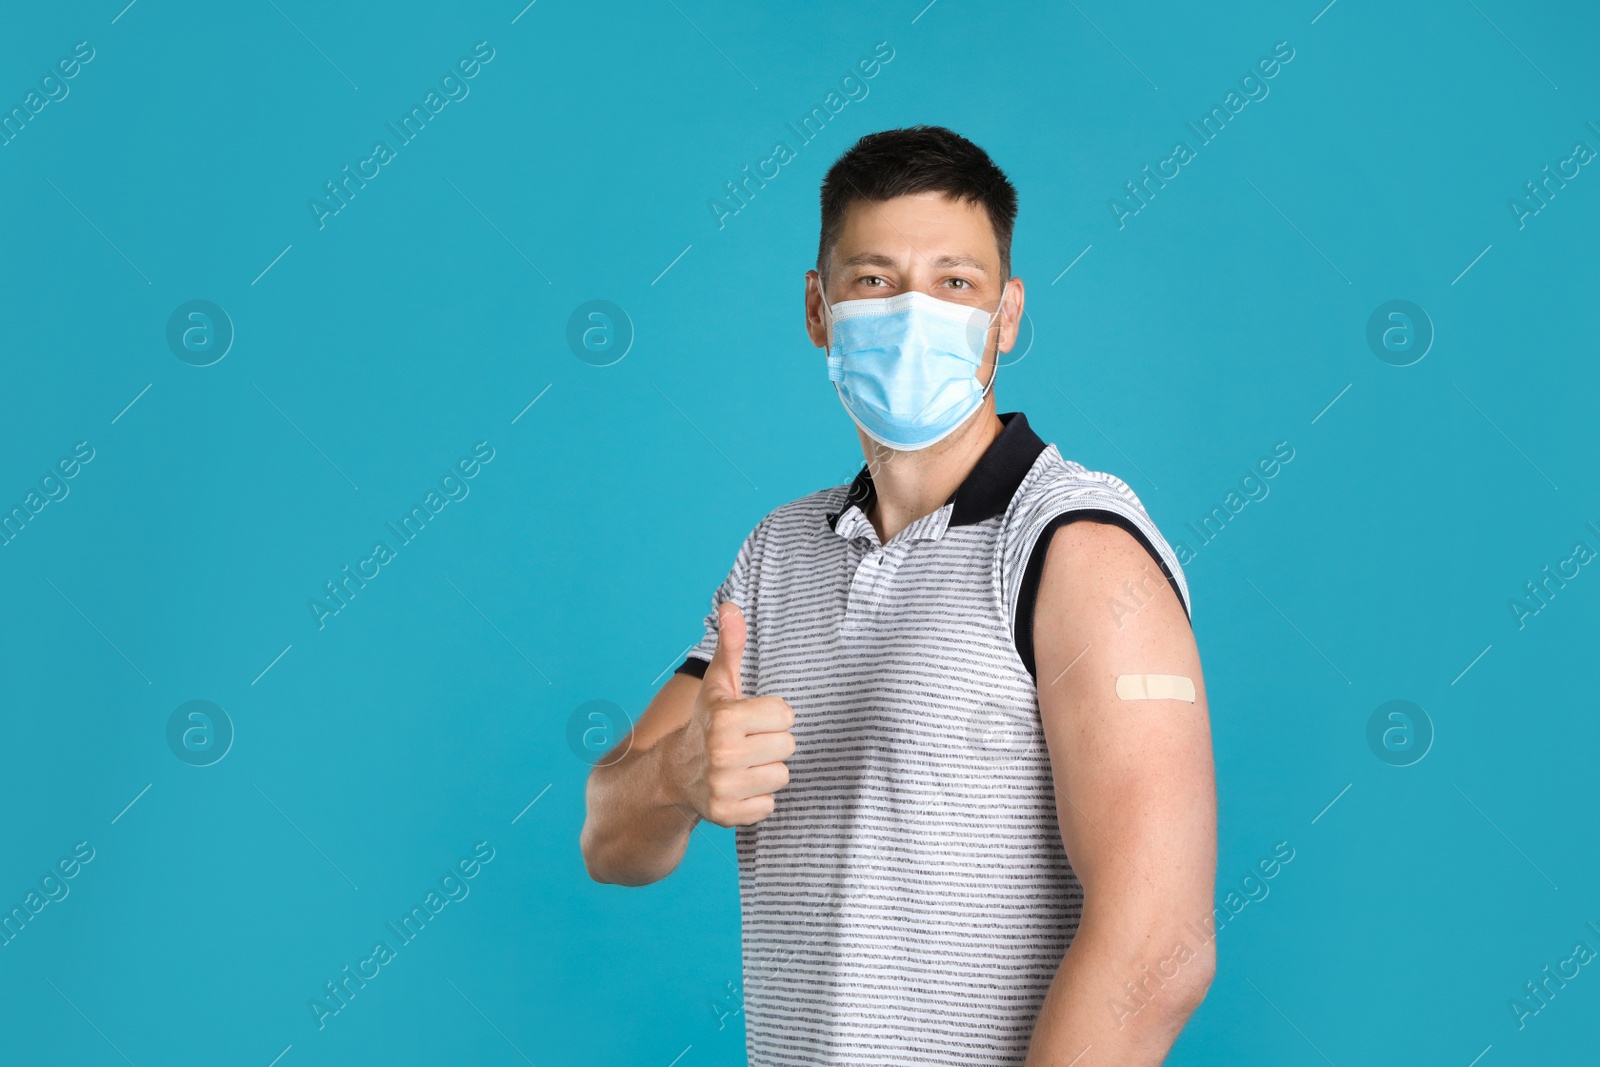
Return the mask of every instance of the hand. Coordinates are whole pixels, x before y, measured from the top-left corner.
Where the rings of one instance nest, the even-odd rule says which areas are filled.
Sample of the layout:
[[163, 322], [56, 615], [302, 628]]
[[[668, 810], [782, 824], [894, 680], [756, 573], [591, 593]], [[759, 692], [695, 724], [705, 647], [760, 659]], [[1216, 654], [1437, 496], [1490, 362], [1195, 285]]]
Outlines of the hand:
[[789, 773], [783, 761], [795, 752], [795, 741], [789, 730], [795, 720], [793, 708], [779, 696], [742, 697], [740, 671], [746, 636], [746, 622], [739, 606], [729, 601], [719, 606], [719, 639], [694, 704], [690, 721], [674, 736], [674, 775], [684, 801], [703, 819], [724, 827], [757, 824], [775, 809], [774, 793], [789, 782]]

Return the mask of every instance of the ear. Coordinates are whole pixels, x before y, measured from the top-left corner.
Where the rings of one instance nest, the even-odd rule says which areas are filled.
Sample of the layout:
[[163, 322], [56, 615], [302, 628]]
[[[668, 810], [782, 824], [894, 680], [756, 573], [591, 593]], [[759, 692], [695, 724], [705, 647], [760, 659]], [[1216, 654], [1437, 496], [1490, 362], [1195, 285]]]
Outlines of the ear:
[[1020, 278], [1014, 276], [1005, 283], [1001, 297], [1002, 322], [997, 347], [998, 353], [1009, 353], [1014, 346], [1019, 335], [1025, 301], [1024, 284]]
[[806, 272], [805, 306], [806, 310], [806, 331], [814, 347], [825, 349], [829, 346], [829, 326], [823, 282], [818, 272], [813, 269]]

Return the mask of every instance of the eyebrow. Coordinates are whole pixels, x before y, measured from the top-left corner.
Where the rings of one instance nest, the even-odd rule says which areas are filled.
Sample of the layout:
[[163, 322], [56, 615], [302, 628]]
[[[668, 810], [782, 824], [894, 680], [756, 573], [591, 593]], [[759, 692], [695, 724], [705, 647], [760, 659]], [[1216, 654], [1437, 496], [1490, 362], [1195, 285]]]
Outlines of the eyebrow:
[[[987, 275], [990, 271], [983, 262], [968, 254], [944, 254], [931, 259], [929, 263], [935, 270], [953, 267], [967, 267]], [[841, 262], [841, 267], [870, 266], [892, 268], [898, 265], [897, 261], [881, 253], [873, 252], [862, 252], [849, 257]]]

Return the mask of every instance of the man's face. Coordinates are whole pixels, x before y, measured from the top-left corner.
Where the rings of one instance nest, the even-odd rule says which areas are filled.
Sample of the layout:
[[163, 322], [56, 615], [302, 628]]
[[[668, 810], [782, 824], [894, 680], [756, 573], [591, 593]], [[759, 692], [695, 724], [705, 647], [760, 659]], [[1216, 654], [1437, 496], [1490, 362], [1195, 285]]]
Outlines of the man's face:
[[[829, 304], [847, 300], [890, 297], [913, 290], [941, 299], [993, 312], [999, 304], [1004, 286], [1008, 298], [999, 330], [992, 329], [978, 378], [987, 383], [997, 351], [1009, 351], [1016, 339], [1023, 301], [1022, 280], [1001, 278], [999, 248], [983, 206], [930, 191], [875, 203], [857, 200], [848, 208], [841, 235], [830, 256], [826, 295]], [[820, 276], [815, 270], [807, 272], [807, 330], [815, 346], [826, 348], [830, 340]]]

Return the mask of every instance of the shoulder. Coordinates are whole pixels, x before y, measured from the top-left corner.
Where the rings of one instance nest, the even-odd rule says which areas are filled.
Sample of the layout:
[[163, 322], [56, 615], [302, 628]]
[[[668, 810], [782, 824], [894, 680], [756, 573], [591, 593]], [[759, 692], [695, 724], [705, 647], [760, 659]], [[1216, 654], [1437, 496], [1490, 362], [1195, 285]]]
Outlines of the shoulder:
[[1197, 679], [1200, 675], [1194, 632], [1176, 586], [1156, 571], [1147, 548], [1126, 529], [1110, 523], [1076, 522], [1057, 530], [1048, 546], [1037, 597], [1034, 631], [1036, 678], [1057, 682], [1076, 664], [1080, 666], [1064, 693], [1079, 692], [1084, 685], [1091, 690], [1104, 678], [1149, 670], [1148, 663], [1170, 668], [1156, 671]]
[[818, 490], [778, 506], [771, 510], [758, 525], [758, 529], [765, 528], [769, 536], [792, 536], [796, 534], [810, 533], [826, 526], [829, 517], [843, 509], [850, 487], [848, 483]]
[[1020, 487], [1013, 503], [1014, 524], [1023, 527], [1071, 510], [1110, 510], [1149, 522], [1149, 515], [1134, 490], [1122, 479], [1111, 473], [1089, 469], [1074, 461], [1064, 458], [1054, 444], [1048, 444]]
[[773, 509], [764, 521], [775, 527], [780, 526], [789, 527], [823, 521], [828, 514], [836, 512], [843, 507], [851, 485], [846, 483], [817, 490]]
[[745, 550], [758, 558], [772, 545], [792, 543], [798, 538], [813, 537], [828, 530], [829, 518], [843, 509], [851, 486], [847, 483], [818, 490], [773, 508], [750, 530], [745, 539]]
[[1042, 549], [1045, 553], [1038, 599], [1040, 610], [1094, 607], [1092, 614], [1104, 615], [1106, 624], [1120, 627], [1124, 613], [1130, 615], [1151, 604], [1165, 600], [1177, 611], [1183, 606], [1146, 547], [1123, 525], [1100, 521], [1077, 521], [1061, 526]]
[[1189, 590], [1178, 556], [1129, 484], [1114, 474], [1086, 468], [1082, 464], [1063, 458], [1054, 444], [1048, 445], [1020, 487], [1007, 516], [1006, 549], [1017, 571], [1042, 571], [1044, 549], [1064, 537], [1084, 546], [1117, 546], [1138, 571], [1153, 561], [1178, 598], [1186, 614], [1190, 608]]
[[[1188, 587], [1178, 557], [1132, 489], [1120, 477], [1064, 459], [1052, 443], [1043, 450], [1018, 489], [1004, 517], [999, 546], [1002, 592], [1012, 626], [1015, 649], [1028, 672], [1036, 677], [1035, 620], [1041, 609], [1049, 617], [1067, 609], [1091, 626], [1097, 613], [1114, 623], [1122, 619], [1122, 609], [1113, 603], [1107, 610], [1105, 590], [1131, 582], [1141, 591], [1138, 605], [1168, 597], [1179, 618], [1187, 622], [1190, 612]], [[1098, 608], [1063, 603], [1063, 596], [1082, 598], [1092, 588], [1101, 602]], [[1047, 560], [1051, 574], [1046, 582]]]

